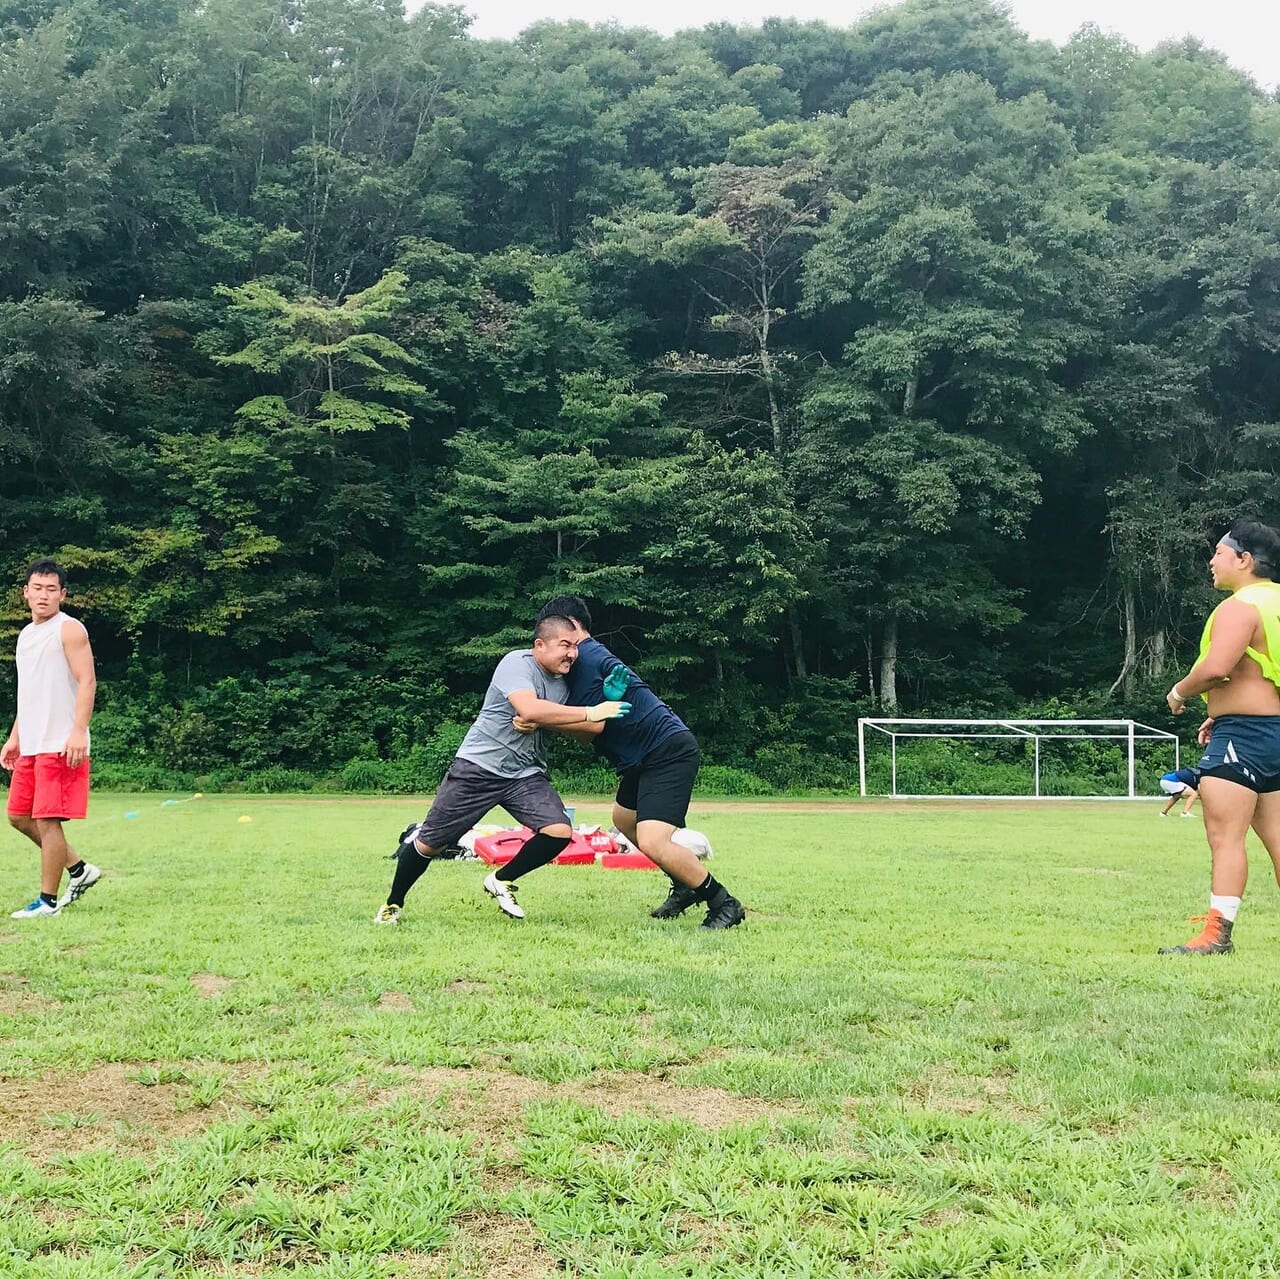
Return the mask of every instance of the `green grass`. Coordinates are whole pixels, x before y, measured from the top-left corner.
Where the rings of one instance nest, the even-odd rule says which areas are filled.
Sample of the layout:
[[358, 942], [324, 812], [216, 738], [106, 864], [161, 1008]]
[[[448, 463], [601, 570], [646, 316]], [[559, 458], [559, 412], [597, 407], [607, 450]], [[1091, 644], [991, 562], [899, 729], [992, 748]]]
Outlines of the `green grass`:
[[[0, 922], [0, 1276], [112, 1277], [626, 1276], [1235, 1276], [1275, 1274], [1280, 1247], [1280, 915], [1264, 854], [1238, 927], [1238, 955], [1206, 961], [1157, 957], [1156, 947], [1190, 934], [1184, 917], [1206, 901], [1206, 858], [1200, 821], [1158, 820], [1153, 804], [788, 806], [785, 802], [696, 807], [692, 819], [717, 848], [713, 868], [749, 906], [749, 925], [721, 935], [646, 917], [665, 889], [655, 874], [550, 867], [524, 883], [525, 923], [508, 921], [482, 892], [476, 863], [439, 863], [418, 883], [399, 930], [371, 926], [393, 868], [384, 853], [421, 806], [413, 801], [223, 797], [164, 807], [157, 797], [99, 795], [78, 844], [107, 878], [58, 919]], [[11, 834], [1, 876], [15, 908], [35, 888], [35, 851]], [[604, 817], [603, 805], [579, 801], [579, 818]]]

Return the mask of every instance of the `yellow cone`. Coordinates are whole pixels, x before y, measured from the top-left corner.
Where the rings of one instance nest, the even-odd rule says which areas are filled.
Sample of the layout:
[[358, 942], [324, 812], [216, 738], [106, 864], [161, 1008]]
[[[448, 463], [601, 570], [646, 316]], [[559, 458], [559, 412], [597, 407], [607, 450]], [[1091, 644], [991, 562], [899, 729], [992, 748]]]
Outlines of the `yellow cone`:
[[242, 815], [237, 818], [237, 822], [240, 824], [246, 824], [252, 822], [252, 817], [247, 815]]

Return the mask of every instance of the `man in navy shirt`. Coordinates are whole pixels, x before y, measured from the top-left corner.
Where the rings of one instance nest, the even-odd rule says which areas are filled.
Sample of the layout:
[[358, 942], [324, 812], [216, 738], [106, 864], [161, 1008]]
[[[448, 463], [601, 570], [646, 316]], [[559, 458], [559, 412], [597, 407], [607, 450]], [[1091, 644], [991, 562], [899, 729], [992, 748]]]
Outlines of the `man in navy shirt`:
[[1180, 798], [1186, 798], [1181, 817], [1191, 817], [1191, 810], [1198, 797], [1198, 775], [1194, 769], [1183, 767], [1161, 776], [1160, 787], [1168, 797], [1159, 815], [1166, 817]]
[[589, 693], [602, 702], [606, 679], [611, 689], [626, 688], [607, 700], [624, 697], [631, 707], [629, 716], [595, 724], [574, 725], [572, 729], [594, 733], [594, 745], [620, 775], [613, 813], [615, 826], [669, 876], [672, 885], [667, 899], [650, 913], [656, 918], [675, 918], [699, 901], [707, 905], [703, 928], [724, 929], [743, 923], [747, 915], [740, 902], [709, 874], [692, 851], [673, 841], [672, 835], [684, 826], [701, 755], [697, 741], [684, 722], [608, 649], [591, 636], [591, 615], [584, 601], [578, 596], [556, 596], [544, 606], [538, 617], [564, 616], [577, 623], [578, 658], [566, 675], [569, 702], [578, 706]]

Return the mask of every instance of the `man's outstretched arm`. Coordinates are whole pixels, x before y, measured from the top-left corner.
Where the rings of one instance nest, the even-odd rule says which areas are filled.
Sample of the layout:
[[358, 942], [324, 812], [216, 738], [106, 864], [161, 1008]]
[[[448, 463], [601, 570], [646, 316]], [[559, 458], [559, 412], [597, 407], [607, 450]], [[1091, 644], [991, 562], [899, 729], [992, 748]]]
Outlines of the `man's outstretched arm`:
[[506, 695], [517, 716], [538, 728], [558, 728], [579, 727], [625, 716], [630, 712], [631, 704], [627, 702], [608, 700], [589, 706], [567, 706], [540, 698], [530, 689], [517, 689]]

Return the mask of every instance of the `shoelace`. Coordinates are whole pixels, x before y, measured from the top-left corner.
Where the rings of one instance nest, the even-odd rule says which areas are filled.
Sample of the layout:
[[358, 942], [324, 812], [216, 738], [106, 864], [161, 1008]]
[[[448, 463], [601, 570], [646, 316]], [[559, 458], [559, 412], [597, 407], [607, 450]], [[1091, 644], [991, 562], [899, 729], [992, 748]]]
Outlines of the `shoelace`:
[[1200, 932], [1194, 937], [1188, 940], [1184, 945], [1190, 946], [1198, 943], [1215, 944], [1220, 940], [1220, 923], [1223, 917], [1211, 918], [1211, 912], [1188, 917], [1188, 923], [1203, 925]]

